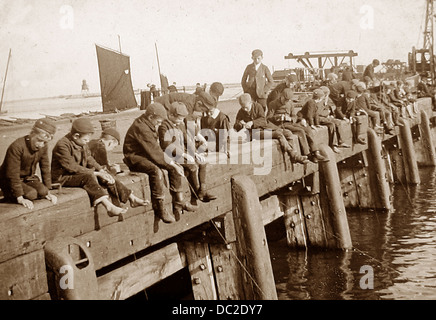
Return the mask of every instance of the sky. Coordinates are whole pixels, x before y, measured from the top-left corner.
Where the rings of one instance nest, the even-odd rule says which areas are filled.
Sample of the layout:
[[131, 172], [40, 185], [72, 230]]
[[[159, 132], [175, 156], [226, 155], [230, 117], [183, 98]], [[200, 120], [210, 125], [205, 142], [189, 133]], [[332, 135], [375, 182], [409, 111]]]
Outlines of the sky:
[[121, 43], [121, 51], [130, 56], [132, 81], [134, 89], [145, 89], [148, 83], [159, 84], [155, 42], [158, 48], [161, 72], [167, 76], [170, 83], [176, 82], [177, 86], [191, 86], [198, 82], [210, 84], [215, 81], [226, 83], [240, 83], [244, 69], [251, 61], [251, 50], [260, 49], [265, 53], [263, 61], [272, 71], [299, 65], [283, 58], [289, 53], [352, 51], [359, 53], [354, 63], [366, 65], [376, 58], [383, 62], [389, 59], [399, 59], [407, 63], [407, 55], [413, 46], [422, 48], [425, 10], [425, 0], [229, 0], [118, 0], [0, 0], [0, 77], [2, 86], [7, 62], [8, 50], [12, 50], [5, 91], [5, 101], [80, 93], [82, 80], [86, 79], [91, 92], [100, 92], [100, 87], [95, 44], [119, 50], [118, 35]]

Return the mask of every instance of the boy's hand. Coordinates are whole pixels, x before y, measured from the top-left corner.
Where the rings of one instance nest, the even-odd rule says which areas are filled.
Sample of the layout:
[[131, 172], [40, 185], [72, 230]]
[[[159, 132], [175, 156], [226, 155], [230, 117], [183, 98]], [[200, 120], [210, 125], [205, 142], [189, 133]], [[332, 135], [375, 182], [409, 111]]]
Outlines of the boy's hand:
[[195, 153], [195, 158], [198, 163], [203, 164], [206, 162], [206, 158], [202, 155], [198, 153]]
[[55, 195], [48, 193], [45, 198], [52, 202], [52, 204], [55, 204], [53, 205], [57, 204], [57, 197]]
[[108, 184], [114, 184], [115, 182], [114, 178], [108, 173], [106, 171], [102, 170], [99, 171], [95, 174], [104, 180], [107, 181]]
[[33, 202], [31, 200], [25, 199], [24, 200], [23, 196], [21, 196], [17, 198], [17, 203], [22, 205], [27, 208], [31, 210], [33, 210], [34, 206]]

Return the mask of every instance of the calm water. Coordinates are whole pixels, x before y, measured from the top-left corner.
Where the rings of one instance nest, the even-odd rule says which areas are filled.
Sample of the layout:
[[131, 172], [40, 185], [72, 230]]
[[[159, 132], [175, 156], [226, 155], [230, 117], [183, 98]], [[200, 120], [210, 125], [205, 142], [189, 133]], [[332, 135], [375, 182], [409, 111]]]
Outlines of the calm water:
[[[269, 243], [278, 295], [280, 300], [297, 299], [436, 299], [436, 171], [432, 169], [420, 169], [421, 185], [406, 188], [400, 184], [392, 187], [394, 209], [390, 213], [362, 211], [348, 213], [348, 217], [354, 249], [349, 252], [304, 250], [296, 251], [288, 248], [282, 241]], [[365, 287], [372, 283], [367, 279], [369, 267], [373, 270], [373, 288], [362, 289], [360, 283]]]

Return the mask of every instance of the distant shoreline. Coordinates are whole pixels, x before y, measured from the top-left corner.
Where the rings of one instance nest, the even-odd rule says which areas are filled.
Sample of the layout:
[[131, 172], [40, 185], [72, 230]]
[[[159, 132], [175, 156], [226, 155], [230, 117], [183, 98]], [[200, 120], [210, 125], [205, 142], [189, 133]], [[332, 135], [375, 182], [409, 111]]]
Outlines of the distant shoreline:
[[[31, 101], [35, 101], [51, 99], [75, 99], [82, 98], [101, 97], [101, 92], [93, 92], [95, 93], [81, 94], [64, 94], [55, 96], [43, 97], [29, 98], [13, 100], [8, 100], [4, 101], [4, 104], [9, 103], [13, 103]], [[195, 91], [196, 85], [192, 85], [190, 86], [176, 86], [179, 92], [183, 92], [183, 87], [187, 92], [191, 91]], [[225, 88], [232, 88], [241, 87], [241, 83], [229, 83], [227, 84], [223, 84]], [[141, 91], [148, 90], [150, 89], [134, 89], [134, 95], [140, 95]]]

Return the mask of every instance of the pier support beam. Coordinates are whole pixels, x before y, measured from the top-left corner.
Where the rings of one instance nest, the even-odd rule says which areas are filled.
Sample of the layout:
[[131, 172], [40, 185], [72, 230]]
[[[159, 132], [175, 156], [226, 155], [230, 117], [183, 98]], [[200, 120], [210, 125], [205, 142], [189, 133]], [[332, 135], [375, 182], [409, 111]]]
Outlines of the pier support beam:
[[414, 149], [412, 136], [410, 126], [408, 122], [404, 120], [404, 125], [400, 128], [399, 139], [401, 146], [402, 152], [402, 156], [404, 167], [405, 172], [406, 182], [410, 184], [419, 184], [420, 182], [419, 172]]
[[326, 156], [327, 156], [330, 161], [320, 163], [320, 170], [324, 184], [324, 188], [322, 188], [320, 196], [327, 200], [329, 211], [332, 223], [331, 222], [335, 235], [337, 247], [343, 249], [352, 249], [352, 243], [348, 221], [342, 195], [341, 185], [335, 156], [332, 150], [326, 145], [322, 144], [320, 147], [321, 152]]
[[239, 259], [243, 262], [244, 266], [248, 274], [244, 273], [244, 277], [247, 277], [248, 282], [244, 281], [245, 298], [259, 300], [265, 299], [272, 300], [276, 300], [277, 296], [271, 262], [265, 231], [262, 219], [261, 208], [257, 191], [256, 186], [252, 180], [246, 176], [237, 175], [231, 179], [232, 187], [232, 192], [233, 210], [238, 250]]
[[427, 114], [424, 110], [420, 110], [420, 122], [419, 126], [420, 136], [420, 147], [418, 153], [420, 153], [421, 158], [418, 164], [422, 166], [426, 166], [435, 167], [436, 163], [435, 146], [432, 139], [432, 134], [430, 126], [430, 122], [429, 118]]
[[381, 140], [375, 132], [374, 130], [369, 128], [368, 131], [368, 163], [369, 183], [373, 198], [374, 204], [375, 209], [384, 209], [388, 210], [391, 208], [390, 199], [390, 190], [385, 162], [383, 158]]

